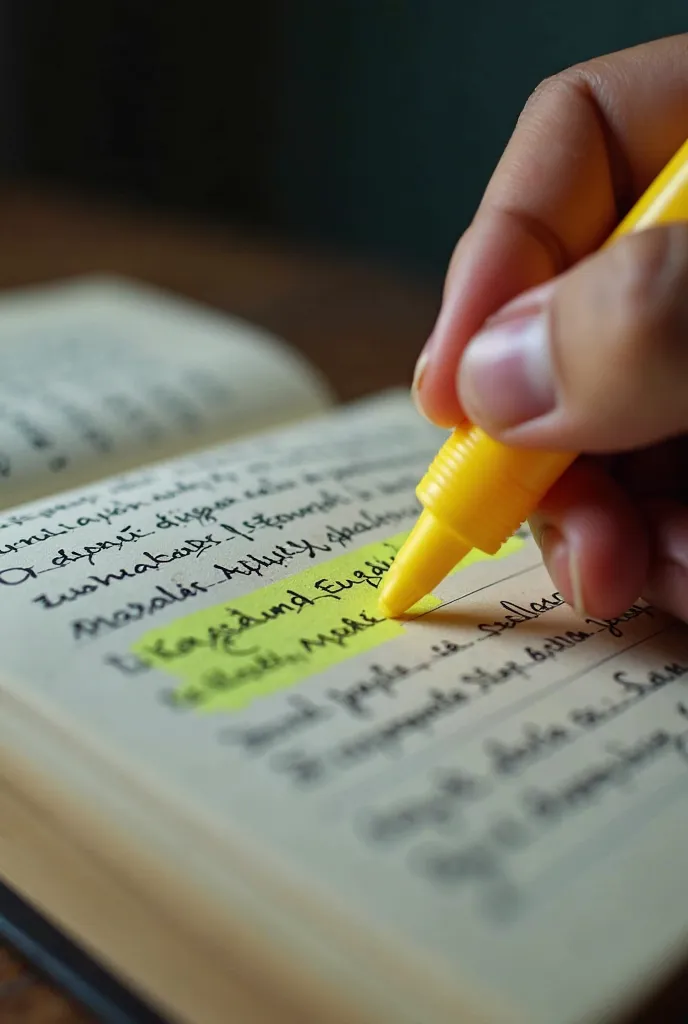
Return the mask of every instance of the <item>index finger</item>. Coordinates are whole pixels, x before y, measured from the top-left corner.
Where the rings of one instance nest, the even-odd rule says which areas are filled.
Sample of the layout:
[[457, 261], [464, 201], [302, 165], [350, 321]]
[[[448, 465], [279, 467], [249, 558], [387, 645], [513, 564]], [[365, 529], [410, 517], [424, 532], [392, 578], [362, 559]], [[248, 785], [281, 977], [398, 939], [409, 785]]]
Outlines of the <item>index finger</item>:
[[599, 247], [618, 222], [688, 136], [688, 33], [619, 52], [576, 66], [544, 82], [529, 100], [490, 182], [473, 221], [455, 249], [447, 277], [442, 308], [434, 330], [424, 352], [422, 379], [416, 384], [424, 413], [442, 426], [452, 426], [463, 418], [456, 391], [456, 373], [463, 347], [489, 316], [522, 292], [548, 280]]

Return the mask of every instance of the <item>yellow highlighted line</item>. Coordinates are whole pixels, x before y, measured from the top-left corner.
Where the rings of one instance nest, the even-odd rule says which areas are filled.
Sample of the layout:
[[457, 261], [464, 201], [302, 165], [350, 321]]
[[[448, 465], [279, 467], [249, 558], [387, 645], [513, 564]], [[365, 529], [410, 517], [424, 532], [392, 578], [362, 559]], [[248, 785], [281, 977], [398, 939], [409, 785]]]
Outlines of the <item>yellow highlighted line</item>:
[[[173, 697], [179, 705], [211, 712], [236, 710], [343, 661], [376, 647], [404, 633], [404, 623], [383, 618], [377, 610], [378, 586], [407, 535], [403, 533], [387, 540], [369, 544], [235, 599], [180, 618], [148, 632], [134, 645], [133, 651], [146, 662], [180, 680]], [[480, 560], [504, 557], [522, 548], [524, 541], [513, 536], [494, 557], [473, 551], [455, 568], [454, 573]], [[431, 609], [441, 602], [431, 594], [411, 610], [415, 615]]]

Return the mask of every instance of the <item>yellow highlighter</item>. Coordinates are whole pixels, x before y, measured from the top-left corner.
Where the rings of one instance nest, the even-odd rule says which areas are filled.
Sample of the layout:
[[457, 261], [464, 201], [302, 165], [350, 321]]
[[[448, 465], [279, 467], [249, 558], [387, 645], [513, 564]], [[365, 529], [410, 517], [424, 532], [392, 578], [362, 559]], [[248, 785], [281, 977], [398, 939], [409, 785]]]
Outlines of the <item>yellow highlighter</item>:
[[[379, 602], [381, 612], [390, 619], [401, 615], [434, 589], [473, 548], [492, 556], [533, 512], [546, 493], [576, 458], [578, 453], [552, 452], [506, 446], [491, 438], [477, 426], [467, 423], [456, 428], [441, 449], [415, 491], [424, 510], [386, 575]], [[688, 220], [688, 140], [680, 149], [605, 243], [609, 245], [621, 235], [662, 223]]]

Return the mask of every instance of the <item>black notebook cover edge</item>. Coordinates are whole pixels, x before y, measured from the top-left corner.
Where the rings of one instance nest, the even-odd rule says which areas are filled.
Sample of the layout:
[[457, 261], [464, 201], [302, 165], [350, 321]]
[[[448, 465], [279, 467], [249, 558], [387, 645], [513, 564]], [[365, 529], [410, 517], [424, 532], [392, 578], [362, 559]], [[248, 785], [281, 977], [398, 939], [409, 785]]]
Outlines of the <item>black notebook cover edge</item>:
[[116, 979], [108, 971], [63, 934], [33, 907], [0, 881], [0, 938], [39, 974], [44, 976], [91, 1013], [103, 1024], [167, 1024], [164, 1020]]

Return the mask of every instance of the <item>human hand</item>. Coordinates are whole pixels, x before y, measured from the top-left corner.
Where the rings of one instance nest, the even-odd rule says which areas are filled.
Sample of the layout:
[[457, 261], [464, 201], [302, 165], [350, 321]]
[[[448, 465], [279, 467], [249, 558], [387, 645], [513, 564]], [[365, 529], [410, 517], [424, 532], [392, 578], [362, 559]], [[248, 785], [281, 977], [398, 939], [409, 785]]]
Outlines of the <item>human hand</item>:
[[589, 616], [610, 617], [620, 614], [640, 596], [688, 621], [688, 222], [637, 232], [596, 253], [621, 218], [688, 137], [688, 34], [655, 42], [576, 66], [541, 84], [528, 102], [472, 222], [453, 253], [437, 324], [418, 362], [414, 386], [415, 399], [426, 416], [443, 427], [467, 418], [504, 443], [583, 453], [550, 491], [530, 523], [550, 574], [566, 600]]

